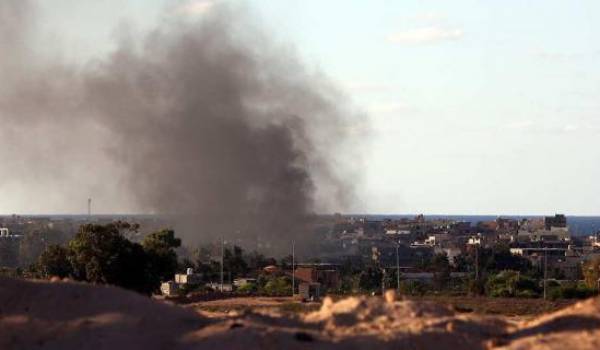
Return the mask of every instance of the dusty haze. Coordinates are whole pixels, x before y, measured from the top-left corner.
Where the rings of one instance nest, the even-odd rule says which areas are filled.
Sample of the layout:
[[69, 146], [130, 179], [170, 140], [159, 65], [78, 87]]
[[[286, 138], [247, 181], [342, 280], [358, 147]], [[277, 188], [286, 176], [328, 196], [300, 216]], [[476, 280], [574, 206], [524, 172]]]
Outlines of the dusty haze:
[[[77, 65], [39, 55], [35, 46], [37, 10], [33, 1], [5, 0], [0, 3], [0, 78], [4, 82], [0, 89], [1, 161], [9, 171], [0, 175], [0, 189], [25, 196], [33, 189], [49, 196], [58, 203], [83, 199], [94, 192], [104, 201], [115, 202], [110, 208], [132, 208], [146, 212], [177, 215], [177, 231], [191, 243], [218, 236], [275, 239], [303, 235], [303, 225], [314, 212], [341, 210], [353, 199], [359, 157], [354, 152], [357, 141], [351, 131], [357, 117], [342, 94], [322, 75], [307, 70], [285, 46], [273, 44], [252, 19], [233, 8], [217, 8], [193, 23], [170, 19], [153, 31], [139, 36], [124, 30], [117, 32], [117, 49], [108, 55]], [[22, 198], [36, 207], [39, 198]]]

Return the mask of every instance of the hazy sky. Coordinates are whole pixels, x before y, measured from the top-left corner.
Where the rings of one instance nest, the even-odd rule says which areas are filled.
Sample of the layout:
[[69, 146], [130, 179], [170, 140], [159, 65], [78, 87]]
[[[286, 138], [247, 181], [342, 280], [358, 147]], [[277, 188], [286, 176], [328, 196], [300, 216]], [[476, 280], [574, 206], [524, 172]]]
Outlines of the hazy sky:
[[[371, 213], [508, 214], [542, 214], [560, 212], [571, 214], [600, 214], [600, 2], [563, 0], [515, 1], [451, 0], [379, 0], [359, 1], [337, 0], [249, 0], [232, 1], [260, 18], [268, 32], [297, 52], [309, 66], [322, 71], [339, 84], [357, 106], [369, 114], [365, 156], [365, 185], [360, 187], [361, 200], [353, 208]], [[98, 1], [54, 0], [43, 1], [45, 48], [62, 47], [61, 56], [82, 60], [111, 48], [113, 35], [118, 25], [142, 31], [172, 16], [200, 17], [226, 1], [108, 0]], [[27, 208], [11, 206], [10, 198], [0, 204], [0, 212], [28, 212]]]

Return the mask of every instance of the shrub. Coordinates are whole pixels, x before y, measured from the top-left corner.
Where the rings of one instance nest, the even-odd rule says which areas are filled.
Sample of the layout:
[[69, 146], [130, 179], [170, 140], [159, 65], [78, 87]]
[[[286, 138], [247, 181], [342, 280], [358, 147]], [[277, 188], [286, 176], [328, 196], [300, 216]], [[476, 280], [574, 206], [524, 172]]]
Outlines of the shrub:
[[400, 286], [400, 293], [406, 295], [416, 295], [421, 296], [425, 294], [430, 288], [430, 286], [423, 282], [419, 281], [401, 281]]
[[598, 279], [600, 278], [600, 257], [595, 257], [583, 265], [582, 271], [584, 278], [586, 284], [588, 288], [597, 288]]
[[478, 280], [473, 278], [474, 279], [469, 279], [467, 282], [467, 289], [469, 294], [474, 295], [483, 295], [485, 294], [485, 290], [486, 280], [482, 278]]
[[237, 289], [238, 292], [242, 293], [251, 294], [256, 292], [257, 290], [257, 285], [253, 283], [247, 283], [245, 284], [244, 284], [238, 288]]
[[517, 290], [515, 296], [521, 298], [535, 298], [539, 297], [539, 293], [538, 293], [533, 290], [527, 289], [525, 290]]
[[505, 270], [489, 278], [486, 284], [486, 290], [488, 295], [494, 297], [533, 297], [539, 295], [540, 289], [535, 280], [522, 275], [516, 271], [509, 270]]
[[595, 289], [587, 287], [585, 284], [579, 284], [575, 283], [556, 287], [556, 285], [549, 289], [549, 298], [553, 300], [560, 299], [583, 299], [588, 298], [597, 294]]
[[266, 283], [262, 289], [262, 292], [270, 296], [276, 296], [291, 295], [292, 291], [291, 280], [286, 277], [276, 277], [271, 279]]

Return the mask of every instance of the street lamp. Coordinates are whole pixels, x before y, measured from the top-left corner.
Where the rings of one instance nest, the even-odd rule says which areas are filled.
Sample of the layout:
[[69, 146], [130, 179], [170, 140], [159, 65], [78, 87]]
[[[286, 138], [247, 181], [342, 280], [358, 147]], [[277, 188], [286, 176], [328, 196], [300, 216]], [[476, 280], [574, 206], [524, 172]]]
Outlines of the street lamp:
[[220, 281], [220, 288], [222, 294], [224, 290], [224, 243], [225, 245], [224, 239], [225, 238], [221, 237], [221, 261]]
[[546, 300], [547, 298], [547, 249], [549, 248], [545, 247], [544, 250], [544, 268], [543, 287], [543, 299]]
[[397, 290], [399, 293], [400, 289], [400, 280], [399, 261], [399, 249], [400, 245], [398, 242], [396, 245], [396, 259], [397, 277]]
[[295, 290], [295, 242], [293, 239], [292, 244], [292, 297], [294, 296]]

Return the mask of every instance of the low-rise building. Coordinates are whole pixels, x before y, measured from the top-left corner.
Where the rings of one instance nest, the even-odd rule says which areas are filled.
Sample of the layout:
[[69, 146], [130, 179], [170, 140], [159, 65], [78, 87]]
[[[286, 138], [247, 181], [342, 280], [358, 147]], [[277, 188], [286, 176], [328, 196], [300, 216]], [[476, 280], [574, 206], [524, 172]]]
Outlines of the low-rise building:
[[550, 230], [554, 227], [555, 228], [567, 228], [567, 219], [565, 215], [563, 214], [556, 214], [555, 216], [551, 217], [545, 217], [544, 220], [544, 225], [546, 230]]
[[320, 283], [322, 287], [327, 290], [332, 289], [337, 289], [341, 287], [341, 281], [340, 274], [335, 265], [327, 264], [301, 264], [295, 269], [294, 278], [305, 283]]
[[537, 230], [532, 232], [530, 231], [524, 231], [522, 230], [518, 232], [518, 241], [523, 242], [545, 242], [558, 241], [567, 242], [571, 240], [571, 235], [568, 228], [557, 227], [553, 227], [549, 230]]
[[242, 277], [243, 278], [238, 278], [234, 279], [233, 284], [236, 288], [237, 288], [250, 284], [255, 284], [257, 283], [257, 279], [256, 278]]
[[302, 299], [307, 300], [317, 300], [320, 298], [321, 294], [321, 287], [320, 283], [301, 283], [298, 287], [298, 294]]
[[0, 228], [0, 237], [8, 237], [10, 236], [10, 232], [8, 228]]
[[202, 275], [194, 273], [193, 269], [189, 268], [188, 268], [185, 274], [178, 274], [174, 275], [175, 283], [182, 285], [198, 285], [202, 283]]
[[510, 252], [514, 255], [522, 256], [527, 257], [534, 255], [539, 256], [543, 256], [544, 254], [558, 256], [564, 256], [567, 250], [568, 249], [562, 248], [557, 248], [535, 247], [513, 247], [515, 248], [510, 248]]
[[185, 274], [175, 274], [174, 280], [168, 281], [162, 283], [160, 289], [162, 294], [166, 296], [171, 296], [177, 294], [183, 287], [196, 286], [200, 285], [202, 282], [202, 276], [199, 274], [195, 274], [192, 268], [188, 268]]
[[176, 282], [172, 281], [166, 281], [168, 282], [163, 282], [160, 287], [161, 293], [166, 296], [170, 296], [177, 295], [179, 291], [179, 286]]
[[438, 246], [443, 244], [451, 240], [451, 239], [450, 235], [446, 233], [441, 233], [443, 234], [435, 234], [429, 235], [425, 241], [426, 246], [427, 245], [434, 246]]
[[233, 285], [229, 283], [223, 283], [223, 284], [215, 282], [211, 282], [205, 285], [215, 291], [230, 292], [234, 291], [233, 290]]

